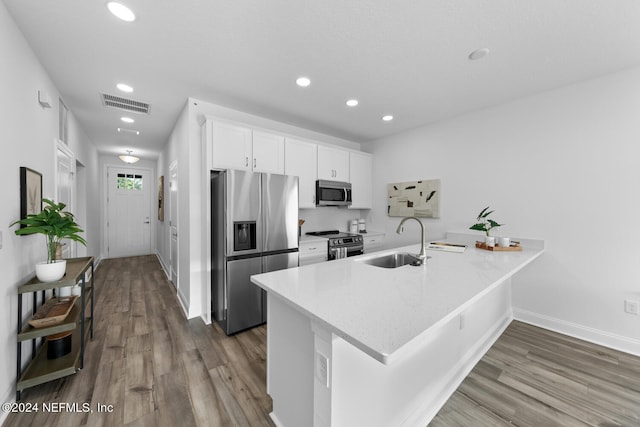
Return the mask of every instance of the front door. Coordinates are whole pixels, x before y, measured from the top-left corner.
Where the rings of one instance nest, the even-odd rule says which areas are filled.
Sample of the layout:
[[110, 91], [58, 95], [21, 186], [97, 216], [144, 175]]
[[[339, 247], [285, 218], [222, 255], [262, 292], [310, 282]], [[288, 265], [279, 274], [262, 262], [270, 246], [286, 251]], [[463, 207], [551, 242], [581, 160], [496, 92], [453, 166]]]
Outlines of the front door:
[[108, 187], [107, 212], [107, 252], [109, 258], [146, 255], [151, 253], [151, 213], [150, 197], [153, 189], [149, 170], [143, 169], [108, 167], [107, 174]]

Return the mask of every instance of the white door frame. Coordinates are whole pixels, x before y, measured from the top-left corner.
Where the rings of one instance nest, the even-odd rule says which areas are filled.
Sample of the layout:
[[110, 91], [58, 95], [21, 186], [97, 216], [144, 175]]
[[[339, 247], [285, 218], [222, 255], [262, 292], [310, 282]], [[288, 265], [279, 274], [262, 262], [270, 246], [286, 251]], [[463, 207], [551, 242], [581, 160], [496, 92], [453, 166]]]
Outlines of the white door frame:
[[[178, 228], [178, 216], [179, 196], [178, 189], [173, 189], [173, 184], [172, 175], [174, 171], [178, 174], [178, 165], [176, 160], [171, 163], [169, 167], [169, 225], [168, 229], [169, 241], [169, 277], [176, 289], [176, 291], [179, 290], [179, 240], [180, 236], [176, 235], [176, 260], [173, 259], [173, 245], [172, 230], [175, 221], [175, 226], [178, 234], [180, 231]], [[174, 260], [176, 268], [175, 272], [173, 271], [174, 265]], [[174, 204], [176, 206], [175, 213], [173, 208]], [[175, 197], [175, 204], [173, 198]]]
[[153, 169], [145, 167], [138, 167], [127, 164], [126, 165], [110, 163], [103, 165], [103, 202], [103, 219], [102, 223], [103, 237], [102, 258], [105, 259], [109, 258], [108, 247], [108, 229], [107, 225], [108, 221], [108, 199], [109, 191], [108, 172], [109, 168], [120, 168], [144, 171], [149, 173], [150, 181], [152, 186], [150, 190], [150, 253], [155, 253], [156, 247], [155, 232], [157, 225], [157, 214], [154, 215], [157, 200], [154, 196], [157, 192], [157, 180], [153, 179], [155, 172]]
[[[60, 203], [59, 196], [59, 182], [58, 157], [60, 152], [65, 156], [69, 158], [70, 164], [71, 186], [70, 199], [66, 205], [65, 210], [75, 215], [76, 189], [76, 158], [74, 152], [69, 149], [68, 145], [58, 138], [54, 139], [56, 148], [54, 160], [54, 169], [55, 173], [53, 202]], [[76, 247], [77, 243], [71, 240], [68, 240], [69, 248], [68, 257], [76, 257]]]

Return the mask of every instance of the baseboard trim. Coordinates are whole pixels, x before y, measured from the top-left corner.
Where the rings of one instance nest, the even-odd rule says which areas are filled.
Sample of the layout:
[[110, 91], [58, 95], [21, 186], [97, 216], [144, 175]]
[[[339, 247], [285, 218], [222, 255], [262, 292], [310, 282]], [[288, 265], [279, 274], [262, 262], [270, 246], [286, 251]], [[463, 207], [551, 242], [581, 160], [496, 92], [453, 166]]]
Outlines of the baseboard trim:
[[270, 412], [270, 414], [269, 415], [272, 421], [276, 426], [277, 427], [283, 427], [283, 425], [282, 425], [277, 417], [274, 412]]
[[168, 267], [167, 266], [162, 258], [158, 252], [155, 253], [155, 254], [158, 260], [165, 275], [170, 282], [171, 279]]
[[513, 308], [514, 319], [526, 323], [556, 332], [606, 347], [640, 357], [640, 340], [635, 339], [611, 333], [560, 319], [547, 316], [521, 309]]
[[185, 316], [188, 320], [190, 318], [189, 315], [189, 310], [188, 305], [186, 301], [186, 299], [183, 295], [179, 289], [177, 293], [178, 300]]

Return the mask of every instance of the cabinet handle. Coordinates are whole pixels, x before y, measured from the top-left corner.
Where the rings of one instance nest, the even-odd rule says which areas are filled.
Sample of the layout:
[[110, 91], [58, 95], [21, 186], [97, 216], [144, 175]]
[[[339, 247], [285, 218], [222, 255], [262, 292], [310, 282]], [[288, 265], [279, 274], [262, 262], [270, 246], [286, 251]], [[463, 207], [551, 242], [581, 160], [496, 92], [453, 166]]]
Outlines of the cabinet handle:
[[245, 157], [245, 167], [248, 167], [248, 157]]
[[256, 168], [256, 158], [254, 158], [253, 161], [253, 168]]

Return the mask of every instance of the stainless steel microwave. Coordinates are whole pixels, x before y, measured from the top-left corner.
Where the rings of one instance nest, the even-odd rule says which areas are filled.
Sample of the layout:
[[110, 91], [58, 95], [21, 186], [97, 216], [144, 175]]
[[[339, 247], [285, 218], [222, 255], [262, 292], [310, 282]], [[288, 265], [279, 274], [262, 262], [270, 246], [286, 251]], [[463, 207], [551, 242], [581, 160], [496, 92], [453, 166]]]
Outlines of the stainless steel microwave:
[[323, 180], [316, 180], [316, 206], [348, 206], [352, 204], [352, 196], [351, 183]]

